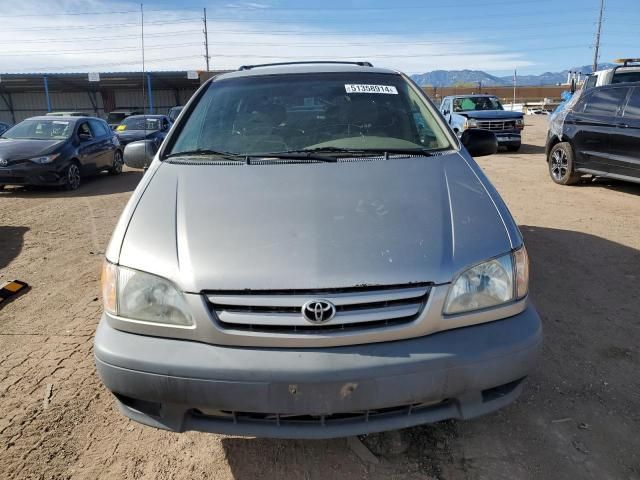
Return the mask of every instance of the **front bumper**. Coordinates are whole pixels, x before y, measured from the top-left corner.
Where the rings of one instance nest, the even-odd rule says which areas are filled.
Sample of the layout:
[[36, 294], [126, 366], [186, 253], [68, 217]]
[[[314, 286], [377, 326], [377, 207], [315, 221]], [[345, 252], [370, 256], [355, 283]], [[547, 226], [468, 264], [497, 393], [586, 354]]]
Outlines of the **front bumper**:
[[541, 322], [535, 310], [530, 304], [522, 313], [502, 320], [402, 341], [328, 348], [249, 348], [218, 346], [190, 341], [143, 336], [115, 330], [103, 318], [96, 333], [94, 351], [98, 373], [108, 389], [115, 393], [121, 410], [128, 417], [145, 424], [175, 431], [195, 430], [227, 434], [285, 438], [332, 438], [402, 428], [449, 419], [466, 419], [496, 410], [514, 401], [521, 391], [521, 382], [533, 368], [542, 340]]
[[0, 185], [59, 185], [64, 184], [66, 178], [64, 174], [64, 168], [67, 164], [62, 167], [58, 161], [45, 165], [41, 165], [31, 162], [26, 162], [8, 166], [9, 167], [0, 167]]
[[512, 130], [508, 131], [504, 131], [494, 132], [498, 141], [499, 146], [517, 146], [521, 145], [521, 130]]

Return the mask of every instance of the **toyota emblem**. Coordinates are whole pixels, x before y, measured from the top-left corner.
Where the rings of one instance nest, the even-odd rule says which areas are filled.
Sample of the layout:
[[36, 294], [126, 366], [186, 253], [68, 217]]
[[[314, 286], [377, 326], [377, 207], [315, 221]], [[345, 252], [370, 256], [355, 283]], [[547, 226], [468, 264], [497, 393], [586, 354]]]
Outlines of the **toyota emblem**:
[[302, 313], [305, 319], [311, 323], [316, 324], [321, 324], [329, 321], [336, 315], [336, 307], [330, 302], [326, 300], [311, 300], [303, 305], [302, 309]]

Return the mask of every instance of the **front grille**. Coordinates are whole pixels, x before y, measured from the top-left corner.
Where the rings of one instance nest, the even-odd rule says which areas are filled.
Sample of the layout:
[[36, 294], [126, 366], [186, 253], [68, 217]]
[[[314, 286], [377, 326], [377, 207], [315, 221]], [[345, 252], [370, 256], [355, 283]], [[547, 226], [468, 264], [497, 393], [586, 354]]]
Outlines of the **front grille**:
[[512, 130], [516, 128], [515, 125], [515, 121], [503, 121], [478, 121], [478, 128], [483, 129], [494, 131]]
[[[377, 328], [408, 323], [416, 319], [421, 312], [428, 298], [430, 286], [427, 282], [413, 284], [369, 287], [357, 287], [337, 289], [227, 291], [209, 292], [205, 293], [210, 309], [222, 328], [267, 333], [296, 333], [305, 334], [337, 332], [351, 330]], [[336, 310], [335, 316], [326, 323], [314, 324], [308, 321], [302, 313], [302, 306], [313, 300], [325, 300], [332, 303]]]
[[323, 415], [291, 415], [275, 413], [263, 413], [220, 410], [194, 409], [190, 413], [196, 417], [230, 421], [236, 424], [249, 423], [264, 423], [279, 426], [297, 425], [318, 426], [318, 427], [347, 422], [366, 422], [384, 418], [391, 418], [401, 416], [410, 416], [452, 404], [452, 400], [446, 399], [442, 401], [420, 403], [368, 410], [345, 412]]

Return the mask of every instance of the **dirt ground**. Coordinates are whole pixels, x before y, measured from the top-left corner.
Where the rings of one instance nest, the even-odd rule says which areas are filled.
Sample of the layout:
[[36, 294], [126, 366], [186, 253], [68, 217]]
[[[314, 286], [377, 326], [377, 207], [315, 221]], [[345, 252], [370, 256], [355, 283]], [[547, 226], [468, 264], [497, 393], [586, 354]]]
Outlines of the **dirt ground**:
[[518, 402], [499, 412], [467, 422], [446, 422], [363, 439], [378, 454], [379, 464], [364, 462], [349, 448], [346, 441], [286, 441], [228, 437], [191, 432], [177, 435], [130, 422], [117, 412], [112, 397], [99, 383], [92, 360], [92, 338], [101, 310], [98, 279], [103, 253], [119, 214], [142, 174], [131, 170], [118, 177], [90, 178], [76, 193], [45, 189], [0, 191], [0, 282], [16, 278], [29, 282], [31, 290], [0, 309], [0, 479], [200, 479], [325, 479], [334, 478], [423, 479], [640, 479], [640, 287], [640, 185], [598, 181], [575, 187], [558, 187], [549, 180], [544, 159], [545, 117], [527, 117], [523, 148], [518, 154], [502, 153], [478, 160], [506, 201], [524, 233], [532, 264], [531, 295], [544, 321], [545, 343], [541, 360]]

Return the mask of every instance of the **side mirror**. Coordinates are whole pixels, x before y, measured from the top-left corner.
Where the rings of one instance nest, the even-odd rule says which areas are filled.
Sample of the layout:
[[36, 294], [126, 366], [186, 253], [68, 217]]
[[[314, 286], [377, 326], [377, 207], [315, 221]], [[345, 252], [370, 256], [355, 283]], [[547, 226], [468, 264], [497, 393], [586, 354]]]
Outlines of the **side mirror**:
[[150, 165], [157, 151], [158, 146], [154, 140], [142, 140], [133, 142], [126, 145], [123, 153], [124, 163], [128, 166], [134, 168], [144, 168]]
[[461, 136], [461, 141], [472, 157], [477, 157], [495, 154], [498, 149], [498, 144], [497, 139], [494, 133], [490, 131], [481, 129], [466, 129]]
[[450, 114], [449, 110], [445, 110], [441, 113], [444, 115], [448, 115]]

